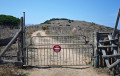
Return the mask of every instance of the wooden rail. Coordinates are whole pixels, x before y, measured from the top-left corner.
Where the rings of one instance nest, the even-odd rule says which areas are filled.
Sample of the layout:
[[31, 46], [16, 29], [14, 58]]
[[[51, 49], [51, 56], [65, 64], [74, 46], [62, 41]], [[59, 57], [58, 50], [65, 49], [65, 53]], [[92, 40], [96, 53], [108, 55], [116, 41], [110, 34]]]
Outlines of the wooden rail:
[[3, 51], [0, 52], [0, 59], [2, 55], [3, 57], [3, 55], [11, 46], [17, 39], [21, 33], [21, 29], [20, 28], [19, 32], [16, 33], [16, 34], [8, 44], [3, 50]]

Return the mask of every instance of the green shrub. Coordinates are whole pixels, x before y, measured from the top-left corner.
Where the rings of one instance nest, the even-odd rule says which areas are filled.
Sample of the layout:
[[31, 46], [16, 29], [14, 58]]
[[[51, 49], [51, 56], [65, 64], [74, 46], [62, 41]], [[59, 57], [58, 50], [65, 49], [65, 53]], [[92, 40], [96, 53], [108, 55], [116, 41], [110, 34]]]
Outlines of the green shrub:
[[66, 18], [53, 18], [49, 20], [47, 20], [43, 23], [41, 24], [51, 24], [51, 21], [60, 20], [68, 20], [69, 23], [73, 22], [75, 20], [71, 20]]
[[69, 23], [74, 22], [74, 20], [68, 20]]
[[41, 24], [50, 24], [52, 23], [48, 20], [47, 20], [43, 23]]
[[9, 15], [0, 15], [0, 25], [4, 25], [9, 26], [7, 25], [18, 26], [20, 23], [20, 19]]

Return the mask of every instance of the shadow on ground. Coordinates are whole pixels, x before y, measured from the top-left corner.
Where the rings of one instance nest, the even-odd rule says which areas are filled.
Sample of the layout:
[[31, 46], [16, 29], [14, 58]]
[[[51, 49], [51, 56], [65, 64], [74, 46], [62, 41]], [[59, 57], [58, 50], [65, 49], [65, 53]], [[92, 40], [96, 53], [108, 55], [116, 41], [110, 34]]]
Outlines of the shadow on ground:
[[89, 66], [85, 66], [81, 67], [83, 66], [80, 66], [76, 67], [78, 66], [73, 67], [69, 66], [42, 66], [44, 67], [38, 66], [24, 66], [23, 69], [29, 70], [35, 68], [40, 69], [44, 69], [57, 68], [63, 68], [76, 69], [82, 69], [80, 70], [85, 69], [91, 68]]

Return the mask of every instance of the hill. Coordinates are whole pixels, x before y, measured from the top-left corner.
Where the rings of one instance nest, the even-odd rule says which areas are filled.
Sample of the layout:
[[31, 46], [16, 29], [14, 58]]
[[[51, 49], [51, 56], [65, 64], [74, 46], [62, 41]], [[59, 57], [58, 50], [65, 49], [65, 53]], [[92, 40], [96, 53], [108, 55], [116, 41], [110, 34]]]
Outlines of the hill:
[[46, 25], [51, 26], [72, 26], [77, 27], [77, 26], [81, 28], [82, 29], [86, 30], [90, 29], [88, 30], [100, 31], [104, 31], [108, 32], [114, 29], [109, 27], [108, 27], [94, 23], [95, 22], [90, 22], [82, 21], [72, 20], [64, 18], [53, 18], [49, 20], [47, 20], [43, 23], [39, 25], [43, 25], [44, 27], [44, 25], [48, 26]]
[[26, 32], [28, 40], [30, 38], [32, 33], [38, 30], [46, 30], [44, 31], [48, 30], [47, 31], [46, 33], [50, 35], [82, 35], [86, 36], [87, 40], [91, 40], [92, 43], [93, 39], [93, 32], [98, 32], [96, 31], [101, 32], [112, 32], [113, 30], [113, 28], [108, 27], [101, 25], [91, 22], [82, 21], [72, 20], [64, 18], [53, 18], [49, 20], [47, 20], [43, 23], [36, 25], [32, 25], [27, 27], [26, 30], [27, 28]]

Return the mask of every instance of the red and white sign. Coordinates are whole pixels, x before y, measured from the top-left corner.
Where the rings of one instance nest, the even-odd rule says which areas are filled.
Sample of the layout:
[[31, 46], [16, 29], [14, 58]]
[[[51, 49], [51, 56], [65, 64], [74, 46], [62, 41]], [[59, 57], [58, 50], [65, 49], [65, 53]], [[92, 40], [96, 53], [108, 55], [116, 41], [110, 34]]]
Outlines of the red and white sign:
[[59, 45], [55, 45], [53, 48], [54, 52], [58, 53], [59, 52], [61, 51], [61, 46]]

